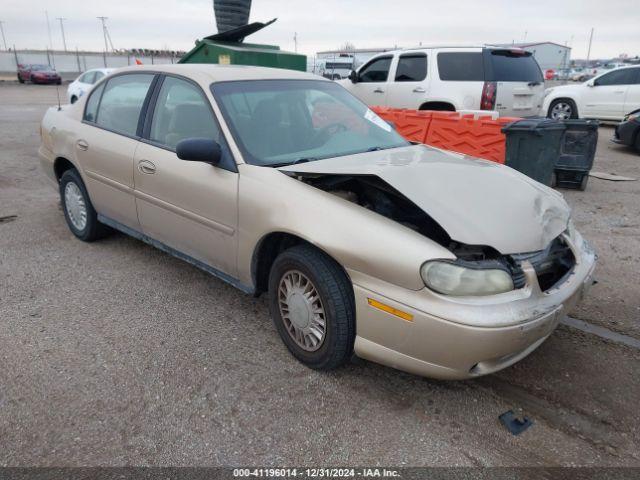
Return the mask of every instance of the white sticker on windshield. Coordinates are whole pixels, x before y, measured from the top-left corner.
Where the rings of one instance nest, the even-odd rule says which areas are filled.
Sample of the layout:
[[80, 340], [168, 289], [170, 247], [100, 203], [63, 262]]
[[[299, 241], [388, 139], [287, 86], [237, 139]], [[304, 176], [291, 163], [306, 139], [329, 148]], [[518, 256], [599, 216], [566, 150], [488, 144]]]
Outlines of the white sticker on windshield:
[[390, 125], [368, 108], [364, 115], [365, 120], [366, 119], [388, 132], [391, 132], [392, 129]]

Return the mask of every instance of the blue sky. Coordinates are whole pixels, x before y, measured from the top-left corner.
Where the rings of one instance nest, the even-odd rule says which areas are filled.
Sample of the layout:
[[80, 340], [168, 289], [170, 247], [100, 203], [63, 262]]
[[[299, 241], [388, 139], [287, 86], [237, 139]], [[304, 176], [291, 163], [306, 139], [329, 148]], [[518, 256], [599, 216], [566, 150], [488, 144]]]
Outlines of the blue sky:
[[[548, 40], [572, 46], [574, 59], [586, 57], [589, 32], [592, 26], [595, 30], [591, 58], [607, 58], [623, 53], [640, 55], [640, 10], [637, 0], [459, 0], [447, 2], [430, 0], [253, 0], [251, 20], [265, 20], [278, 17], [277, 23], [251, 37], [252, 42], [276, 44], [287, 50], [294, 50], [293, 35], [297, 32], [299, 51], [310, 55], [320, 50], [336, 48], [348, 41], [359, 47], [397, 46], [404, 47], [426, 44], [472, 44], [517, 42], [525, 40], [530, 41]], [[157, 0], [153, 1], [123, 0], [3, 0], [0, 17], [4, 24], [7, 43], [18, 48], [46, 48], [49, 43], [44, 10], [49, 12], [53, 48], [63, 48], [57, 17], [66, 17], [64, 24], [68, 48], [99, 50], [104, 49], [100, 23], [95, 17], [99, 15], [107, 16], [109, 29], [115, 48], [163, 48], [189, 50], [195, 39], [216, 32], [211, 0]]]

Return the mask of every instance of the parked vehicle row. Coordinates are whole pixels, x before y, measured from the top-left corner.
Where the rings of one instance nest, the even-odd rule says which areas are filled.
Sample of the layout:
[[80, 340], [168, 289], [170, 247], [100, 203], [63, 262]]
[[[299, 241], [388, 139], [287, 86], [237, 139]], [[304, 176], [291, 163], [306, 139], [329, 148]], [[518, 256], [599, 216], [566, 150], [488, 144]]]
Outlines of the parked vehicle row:
[[537, 115], [542, 103], [544, 88], [544, 80], [539, 66], [531, 53], [520, 49], [510, 49], [487, 47], [434, 47], [388, 52], [375, 56], [357, 70], [351, 73], [349, 79], [339, 82], [348, 90], [368, 105], [427, 110], [496, 110], [502, 115], [527, 117]]
[[[283, 342], [295, 357], [312, 368], [331, 369], [347, 361], [353, 352], [366, 359], [422, 375], [454, 379], [474, 377], [503, 369], [533, 352], [553, 331], [561, 318], [585, 293], [591, 283], [596, 255], [572, 225], [569, 206], [558, 193], [505, 166], [406, 142], [394, 129], [336, 83], [307, 73], [275, 69], [183, 64], [125, 68], [104, 78], [74, 104], [48, 110], [41, 124], [42, 142], [39, 154], [44, 171], [59, 189], [65, 218], [72, 233], [83, 241], [97, 240], [113, 227], [184, 259], [249, 293], [268, 292], [272, 317]], [[459, 76], [467, 62], [484, 62], [493, 52], [478, 51], [472, 58], [449, 57], [432, 73]], [[393, 78], [411, 77], [424, 66], [396, 65], [402, 56], [387, 58]], [[497, 66], [512, 57], [498, 53]], [[426, 62], [422, 52], [411, 58]], [[371, 68], [361, 73], [376, 77]]]

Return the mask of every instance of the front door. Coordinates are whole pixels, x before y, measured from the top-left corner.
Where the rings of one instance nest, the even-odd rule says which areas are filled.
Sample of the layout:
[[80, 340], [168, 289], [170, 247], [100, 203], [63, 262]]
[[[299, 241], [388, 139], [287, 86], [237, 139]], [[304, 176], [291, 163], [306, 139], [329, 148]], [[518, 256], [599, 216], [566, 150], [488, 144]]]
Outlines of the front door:
[[[134, 174], [135, 192], [138, 215], [143, 233], [190, 257], [229, 275], [236, 277], [237, 214], [237, 199], [238, 177], [233, 160], [218, 126], [208, 98], [199, 86], [181, 77], [166, 76], [162, 81], [155, 106], [151, 106], [149, 126], [145, 126], [145, 138], [136, 150], [134, 161]], [[176, 144], [186, 138], [212, 138], [220, 144], [223, 152], [223, 161], [217, 166], [201, 162], [184, 161], [178, 158], [175, 152]]]
[[422, 104], [428, 97], [429, 78], [427, 74], [428, 68], [427, 55], [424, 53], [417, 52], [415, 53], [408, 53], [400, 55], [392, 71], [392, 77], [387, 85], [387, 91], [386, 104], [391, 107], [398, 108], [419, 109]]
[[126, 74], [113, 77], [93, 91], [87, 101], [83, 119], [79, 129], [75, 147], [76, 156], [85, 174], [85, 181], [92, 202], [97, 212], [131, 228], [139, 228], [138, 219], [133, 192], [134, 183], [133, 166], [135, 151], [139, 144], [138, 135], [138, 127], [140, 114], [154, 78], [154, 74]]
[[629, 85], [634, 82], [634, 73], [633, 69], [624, 68], [615, 70], [596, 78], [587, 84], [586, 91], [584, 94], [584, 111], [578, 113], [584, 117], [610, 119], [621, 119], [625, 113], [624, 110], [625, 99]]
[[370, 106], [386, 106], [386, 98], [387, 82], [392, 59], [392, 56], [377, 57], [373, 59], [359, 70], [357, 76], [357, 82], [348, 86], [349, 91], [366, 104]]

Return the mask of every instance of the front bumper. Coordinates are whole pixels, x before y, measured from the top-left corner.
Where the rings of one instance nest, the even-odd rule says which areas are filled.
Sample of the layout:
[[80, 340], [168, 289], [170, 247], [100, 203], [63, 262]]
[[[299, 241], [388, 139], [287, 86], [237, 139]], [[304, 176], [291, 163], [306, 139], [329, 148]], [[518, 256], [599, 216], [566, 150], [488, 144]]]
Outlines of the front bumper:
[[621, 123], [617, 125], [615, 129], [613, 138], [610, 140], [614, 143], [626, 145], [633, 145], [635, 138], [636, 132], [640, 131], [640, 125], [634, 121], [627, 121]]
[[[560, 321], [586, 293], [593, 281], [596, 255], [587, 243], [577, 234], [573, 242], [569, 241], [577, 263], [561, 284], [546, 292], [540, 291], [533, 268], [524, 268], [528, 283], [524, 288], [503, 294], [480, 298], [454, 299], [436, 294], [426, 289], [418, 291], [407, 290], [355, 272], [349, 272], [353, 279], [357, 316], [357, 333], [354, 350], [357, 356], [414, 374], [443, 379], [465, 379], [492, 373], [514, 364], [537, 348], [554, 330]], [[371, 306], [369, 298], [411, 315], [410, 321]]]

